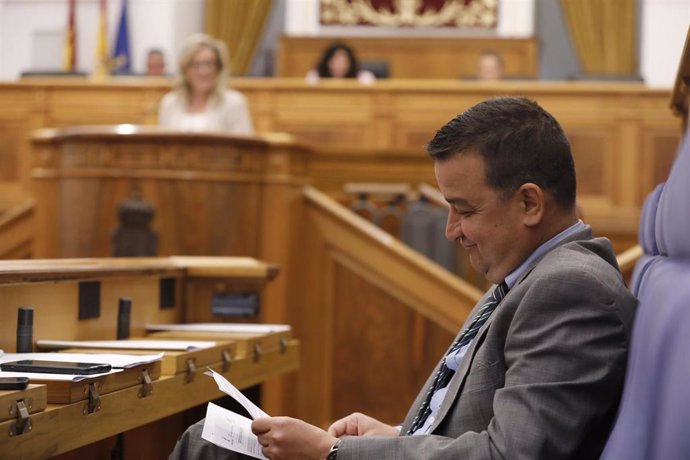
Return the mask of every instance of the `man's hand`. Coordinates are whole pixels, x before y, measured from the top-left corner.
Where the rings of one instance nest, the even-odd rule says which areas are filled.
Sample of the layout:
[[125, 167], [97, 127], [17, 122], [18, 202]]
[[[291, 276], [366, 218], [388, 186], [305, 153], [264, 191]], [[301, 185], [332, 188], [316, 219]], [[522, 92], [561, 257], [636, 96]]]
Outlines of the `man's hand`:
[[256, 418], [252, 423], [252, 431], [257, 436], [259, 443], [263, 446], [262, 453], [272, 460], [307, 459], [324, 460], [333, 445], [338, 439], [323, 430], [300, 420], [288, 417]]
[[393, 437], [400, 436], [397, 429], [373, 418], [360, 413], [353, 413], [333, 423], [328, 430], [329, 434], [338, 438], [344, 435], [357, 436], [386, 436]]

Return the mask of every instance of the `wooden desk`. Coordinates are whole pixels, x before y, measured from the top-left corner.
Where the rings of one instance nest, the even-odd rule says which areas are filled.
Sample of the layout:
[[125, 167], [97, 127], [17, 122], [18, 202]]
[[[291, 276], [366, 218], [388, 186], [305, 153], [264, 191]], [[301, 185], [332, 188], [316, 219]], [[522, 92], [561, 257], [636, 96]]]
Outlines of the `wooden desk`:
[[[16, 307], [23, 305], [34, 306], [34, 338], [52, 338], [64, 340], [114, 339], [118, 297], [129, 296], [133, 301], [131, 324], [132, 336], [143, 336], [146, 324], [182, 322], [196, 311], [211, 308], [206, 295], [209, 284], [226, 292], [259, 292], [276, 273], [276, 268], [249, 258], [172, 257], [135, 259], [93, 259], [6, 261], [0, 270], [0, 314], [4, 321], [0, 322], [0, 348], [13, 352], [16, 322]], [[176, 414], [222, 395], [213, 380], [202, 375], [205, 369], [198, 368], [191, 383], [185, 374], [165, 375], [152, 382], [152, 395], [141, 398], [139, 385], [100, 395], [101, 410], [85, 415], [83, 401], [70, 404], [49, 404], [46, 410], [31, 415], [32, 431], [10, 438], [8, 431], [11, 421], [0, 423], [0, 458], [40, 459], [70, 452], [60, 458], [97, 458], [111, 446], [106, 438]], [[258, 384], [273, 376], [297, 369], [300, 343], [292, 339], [282, 349], [268, 350], [258, 359], [250, 353], [241, 352], [236, 355], [224, 375], [240, 388]], [[160, 436], [129, 452], [126, 458], [166, 458], [184, 426], [184, 420], [178, 417], [172, 426], [170, 420], [149, 427], [149, 436]], [[100, 283], [100, 313], [97, 318], [78, 320], [79, 286], [83, 283]], [[163, 279], [173, 280], [174, 305], [164, 309], [159, 308]], [[139, 428], [138, 435], [126, 435], [125, 440], [135, 441], [144, 428]], [[69, 452], [100, 440], [105, 443]]]

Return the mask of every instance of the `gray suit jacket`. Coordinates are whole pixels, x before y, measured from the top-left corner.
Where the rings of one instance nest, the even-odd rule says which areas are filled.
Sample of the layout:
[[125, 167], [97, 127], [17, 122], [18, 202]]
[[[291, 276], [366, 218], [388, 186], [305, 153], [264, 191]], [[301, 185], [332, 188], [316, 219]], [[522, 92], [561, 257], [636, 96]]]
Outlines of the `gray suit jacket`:
[[[337, 459], [523, 459], [527, 460], [594, 459], [599, 457], [611, 427], [622, 390], [631, 328], [636, 301], [624, 285], [609, 241], [601, 238], [593, 239], [589, 228], [568, 239], [538, 260], [514, 286], [475, 338], [450, 384], [448, 392], [429, 435], [391, 438], [375, 437], [347, 437], [340, 445]], [[431, 382], [431, 376], [410, 409], [401, 433], [406, 433]], [[476, 314], [477, 306], [467, 320]]]

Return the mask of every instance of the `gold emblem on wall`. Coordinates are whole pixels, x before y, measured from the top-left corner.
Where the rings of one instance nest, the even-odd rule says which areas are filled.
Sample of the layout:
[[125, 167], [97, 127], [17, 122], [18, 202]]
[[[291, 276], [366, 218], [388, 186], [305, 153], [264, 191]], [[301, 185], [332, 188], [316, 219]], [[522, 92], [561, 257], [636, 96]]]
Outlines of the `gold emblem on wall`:
[[465, 27], [492, 28], [496, 26], [497, 20], [498, 0], [321, 0], [320, 20], [323, 25], [367, 25], [401, 27]]

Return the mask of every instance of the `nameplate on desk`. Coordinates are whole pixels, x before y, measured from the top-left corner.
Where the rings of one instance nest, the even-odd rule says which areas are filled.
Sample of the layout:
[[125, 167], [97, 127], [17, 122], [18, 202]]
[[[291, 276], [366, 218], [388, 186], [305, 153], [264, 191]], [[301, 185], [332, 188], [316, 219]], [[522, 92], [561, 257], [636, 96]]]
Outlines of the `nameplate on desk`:
[[215, 316], [228, 316], [230, 317], [237, 316], [251, 317], [259, 315], [260, 305], [260, 300], [258, 294], [252, 293], [215, 293], [212, 298], [211, 307], [212, 314]]

